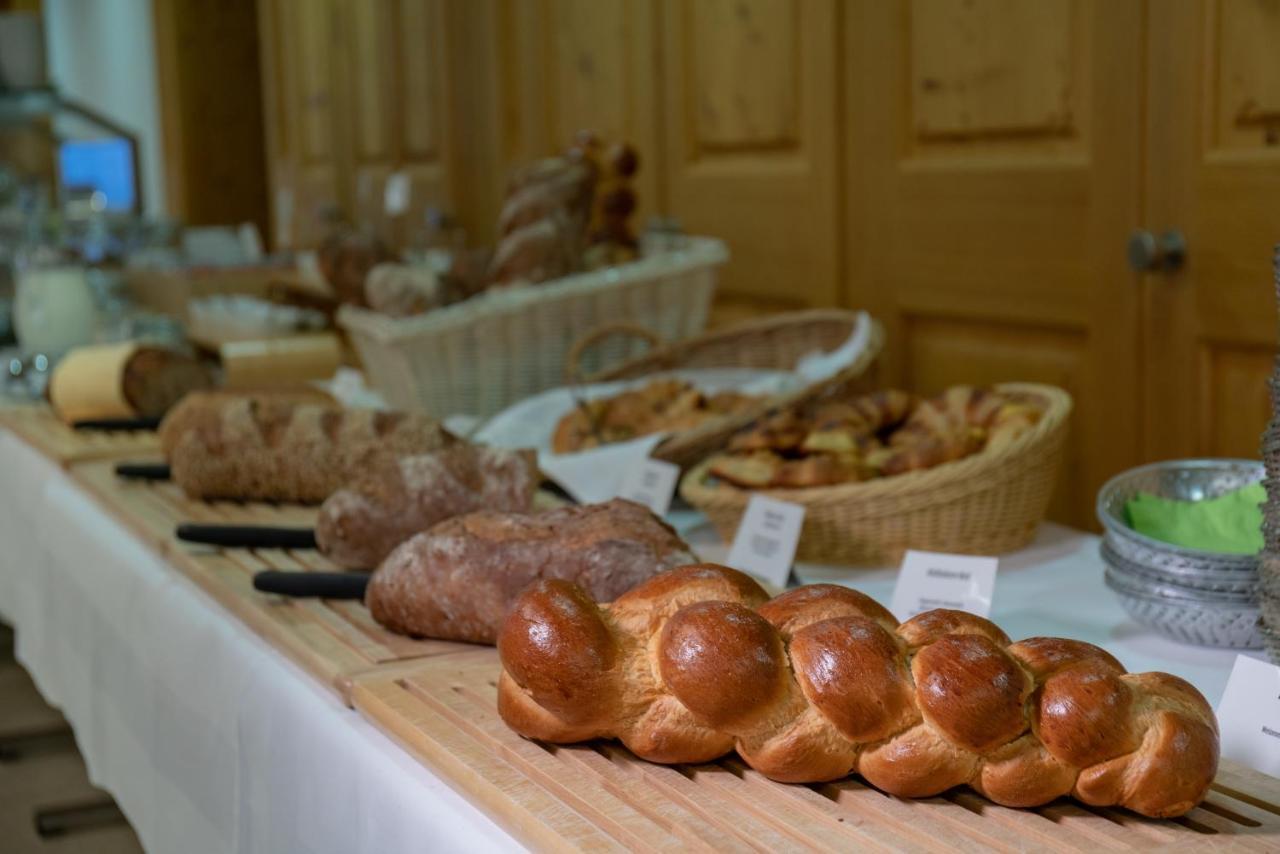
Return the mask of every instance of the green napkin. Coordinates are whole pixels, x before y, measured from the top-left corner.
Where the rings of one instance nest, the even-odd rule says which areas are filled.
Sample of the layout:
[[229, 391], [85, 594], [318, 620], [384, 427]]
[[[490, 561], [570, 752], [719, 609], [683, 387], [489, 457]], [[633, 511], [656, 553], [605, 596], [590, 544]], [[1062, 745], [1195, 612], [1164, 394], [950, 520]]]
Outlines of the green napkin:
[[1162, 498], [1142, 492], [1126, 503], [1126, 513], [1130, 526], [1138, 532], [1152, 538], [1178, 546], [1222, 553], [1251, 554], [1259, 552], [1264, 544], [1261, 530], [1262, 516], [1260, 505], [1266, 498], [1265, 490], [1259, 482], [1215, 498], [1198, 501], [1184, 501]]

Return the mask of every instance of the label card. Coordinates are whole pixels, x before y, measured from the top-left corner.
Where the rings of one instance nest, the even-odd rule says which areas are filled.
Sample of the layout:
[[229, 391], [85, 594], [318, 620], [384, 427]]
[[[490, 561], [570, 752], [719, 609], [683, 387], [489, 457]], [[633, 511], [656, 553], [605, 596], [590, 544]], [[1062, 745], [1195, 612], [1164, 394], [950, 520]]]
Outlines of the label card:
[[780, 587], [785, 587], [789, 577], [795, 553], [802, 530], [805, 511], [803, 506], [755, 494], [751, 499], [738, 527], [727, 561], [729, 566], [751, 574]]
[[668, 512], [680, 473], [679, 466], [665, 461], [649, 458], [644, 458], [624, 472], [619, 487], [618, 495], [646, 506], [657, 516], [663, 516]]
[[384, 187], [384, 206], [386, 213], [390, 216], [400, 216], [408, 210], [410, 203], [410, 184], [409, 175], [403, 171], [396, 171], [389, 176]]
[[1266, 662], [1244, 655], [1237, 656], [1217, 712], [1221, 733], [1221, 755], [1273, 776], [1280, 775], [1280, 668]]
[[890, 608], [895, 617], [904, 621], [919, 613], [936, 608], [961, 610], [985, 617], [989, 614], [999, 559], [992, 557], [959, 555], [914, 551], [907, 551], [899, 573]]

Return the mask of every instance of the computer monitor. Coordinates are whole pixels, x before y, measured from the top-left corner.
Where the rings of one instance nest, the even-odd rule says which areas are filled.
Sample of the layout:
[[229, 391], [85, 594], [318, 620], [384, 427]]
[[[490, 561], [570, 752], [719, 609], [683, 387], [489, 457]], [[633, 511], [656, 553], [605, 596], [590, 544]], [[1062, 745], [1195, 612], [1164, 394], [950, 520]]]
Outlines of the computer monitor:
[[101, 192], [105, 198], [106, 210], [114, 212], [130, 212], [138, 205], [132, 143], [121, 136], [91, 139], [63, 141], [59, 147], [59, 172], [63, 193], [91, 190]]

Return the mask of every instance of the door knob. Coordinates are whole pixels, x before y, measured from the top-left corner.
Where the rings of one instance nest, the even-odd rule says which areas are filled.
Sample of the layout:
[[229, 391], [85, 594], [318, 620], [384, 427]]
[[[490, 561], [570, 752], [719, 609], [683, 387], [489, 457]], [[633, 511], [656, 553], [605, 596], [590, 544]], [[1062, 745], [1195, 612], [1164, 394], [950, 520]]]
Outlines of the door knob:
[[1146, 230], [1138, 230], [1133, 233], [1128, 241], [1127, 254], [1130, 266], [1133, 270], [1141, 272], [1172, 272], [1180, 269], [1184, 262], [1186, 254], [1186, 243], [1181, 231], [1169, 230], [1156, 237]]

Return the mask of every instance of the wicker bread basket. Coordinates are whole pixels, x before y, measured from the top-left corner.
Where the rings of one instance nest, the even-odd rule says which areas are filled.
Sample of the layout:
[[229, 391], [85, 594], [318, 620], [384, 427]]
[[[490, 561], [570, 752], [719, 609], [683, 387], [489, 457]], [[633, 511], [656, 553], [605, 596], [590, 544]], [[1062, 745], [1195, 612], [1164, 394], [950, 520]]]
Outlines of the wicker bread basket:
[[[853, 332], [859, 316], [855, 312], [840, 310], [811, 310], [776, 315], [656, 348], [646, 354], [589, 377], [592, 383], [642, 378], [657, 373], [682, 369], [747, 368], [793, 370], [801, 359], [817, 350], [828, 352], [841, 346]], [[867, 343], [854, 361], [827, 379], [783, 395], [766, 398], [744, 412], [711, 421], [696, 428], [668, 436], [650, 455], [688, 468], [723, 447], [728, 438], [772, 408], [798, 404], [811, 397], [840, 387], [858, 384], [883, 347], [884, 328], [872, 318]], [[594, 331], [574, 346], [568, 361], [571, 375], [577, 372], [578, 358], [589, 345], [612, 333], [636, 334], [654, 341], [654, 337], [628, 324], [617, 324]]]
[[[489, 416], [522, 399], [561, 383], [568, 352], [578, 338], [603, 324], [627, 319], [641, 323], [669, 340], [682, 339], [703, 331], [719, 268], [729, 257], [723, 242], [707, 237], [688, 237], [677, 248], [653, 252], [627, 264], [573, 275], [533, 286], [493, 291], [460, 303], [412, 317], [396, 318], [353, 306], [342, 306], [337, 321], [347, 332], [371, 380], [393, 407], [427, 412], [442, 417], [455, 414]], [[595, 354], [600, 364], [640, 351], [637, 347]]]
[[[896, 565], [906, 549], [975, 554], [998, 554], [1018, 549], [1030, 541], [1047, 508], [1064, 447], [1072, 401], [1066, 392], [1053, 386], [1025, 383], [1004, 383], [996, 389], [1035, 394], [1046, 402], [1045, 414], [1033, 428], [999, 451], [985, 451], [929, 469], [862, 482], [806, 489], [760, 490], [760, 494], [805, 506], [806, 516], [796, 559], [819, 563], [869, 566]], [[690, 503], [707, 514], [726, 543], [731, 540], [753, 492], [709, 481], [707, 460], [688, 473], [682, 480], [680, 494]]]

